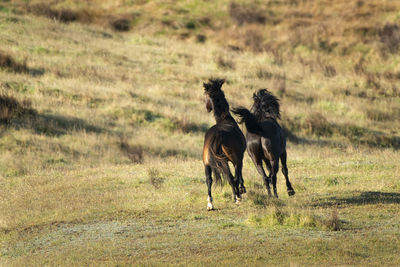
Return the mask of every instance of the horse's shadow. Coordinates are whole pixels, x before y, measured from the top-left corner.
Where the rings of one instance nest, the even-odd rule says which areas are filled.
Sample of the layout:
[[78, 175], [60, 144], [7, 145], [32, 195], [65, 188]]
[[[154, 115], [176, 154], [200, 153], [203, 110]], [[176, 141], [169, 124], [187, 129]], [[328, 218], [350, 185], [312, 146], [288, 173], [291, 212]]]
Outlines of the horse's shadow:
[[319, 207], [324, 206], [330, 206], [353, 205], [358, 205], [381, 204], [400, 204], [400, 193], [390, 192], [365, 191], [367, 192], [355, 192], [352, 196], [342, 197], [330, 197], [326, 198], [322, 197], [318, 199], [318, 200], [314, 202], [313, 206]]

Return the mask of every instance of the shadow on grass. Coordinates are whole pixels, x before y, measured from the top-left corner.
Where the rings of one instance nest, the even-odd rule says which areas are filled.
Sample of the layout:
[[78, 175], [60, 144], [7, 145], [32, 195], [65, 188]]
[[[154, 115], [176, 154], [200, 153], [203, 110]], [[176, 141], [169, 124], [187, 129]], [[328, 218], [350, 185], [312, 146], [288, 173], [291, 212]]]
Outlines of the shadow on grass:
[[400, 204], [400, 193], [390, 192], [367, 191], [359, 193], [359, 192], [355, 193], [351, 196], [343, 197], [337, 197], [321, 198], [313, 201], [313, 206], [318, 207], [325, 207], [347, 205], [358, 205], [381, 204]]
[[24, 73], [29, 74], [34, 77], [37, 76], [42, 76], [45, 72], [46, 71], [42, 68], [28, 68], [26, 60], [22, 62], [15, 60], [13, 56], [5, 52], [0, 50], [0, 69], [4, 69], [11, 72], [20, 73]]
[[85, 120], [79, 118], [67, 116], [51, 114], [39, 114], [34, 110], [30, 108], [29, 112], [21, 112], [16, 114], [10, 118], [6, 121], [0, 121], [0, 123], [4, 124], [8, 127], [18, 129], [23, 128], [30, 129], [36, 133], [45, 135], [50, 136], [61, 136], [69, 133], [72, 131], [85, 131], [91, 133], [101, 133], [105, 131], [103, 128], [87, 123]]
[[32, 128], [36, 133], [51, 136], [57, 136], [64, 135], [72, 131], [83, 131], [95, 133], [100, 133], [105, 131], [102, 128], [88, 123], [84, 120], [79, 118], [59, 115], [47, 114], [40, 114], [30, 123]]
[[288, 129], [287, 127], [283, 126], [282, 125], [283, 130], [288, 141], [295, 144], [305, 144], [310, 145], [329, 146], [333, 146], [337, 145], [336, 143], [331, 141], [318, 139], [306, 138], [297, 136], [294, 132]]
[[[381, 132], [358, 126], [354, 125], [332, 125], [333, 130], [336, 135], [345, 137], [351, 144], [356, 145], [365, 145], [372, 148], [391, 148], [396, 150], [400, 150], [400, 137], [393, 135], [387, 135]], [[332, 147], [332, 146], [336, 147], [340, 146], [347, 145], [347, 143], [325, 140], [309, 138], [300, 137], [296, 135], [293, 131], [284, 126], [282, 126], [288, 140], [289, 141], [295, 144], [303, 144], [325, 146]], [[321, 135], [324, 136], [329, 137], [333, 135], [333, 132], [328, 135]]]

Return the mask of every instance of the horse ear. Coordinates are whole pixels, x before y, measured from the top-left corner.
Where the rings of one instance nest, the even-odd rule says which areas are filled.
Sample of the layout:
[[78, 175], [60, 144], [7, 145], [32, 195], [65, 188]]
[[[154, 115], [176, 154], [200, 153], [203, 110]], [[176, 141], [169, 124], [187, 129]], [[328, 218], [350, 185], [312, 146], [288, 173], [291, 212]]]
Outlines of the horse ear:
[[219, 79], [219, 87], [221, 88], [224, 83], [225, 83], [225, 79], [221, 79], [220, 81]]
[[203, 86], [206, 91], [208, 91], [210, 88], [210, 84], [208, 83], [203, 82]]

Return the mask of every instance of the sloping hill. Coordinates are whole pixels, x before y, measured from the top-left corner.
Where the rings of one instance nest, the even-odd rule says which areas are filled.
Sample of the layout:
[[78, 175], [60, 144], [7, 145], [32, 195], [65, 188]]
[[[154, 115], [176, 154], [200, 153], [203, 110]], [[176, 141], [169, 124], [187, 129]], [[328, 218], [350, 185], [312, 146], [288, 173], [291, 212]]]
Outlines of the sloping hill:
[[[223, 1], [112, 1], [59, 1], [51, 5], [38, 1], [2, 1], [0, 5], [0, 128], [0, 262], [8, 265], [139, 264], [227, 264], [236, 263], [268, 265], [297, 264], [399, 264], [400, 230], [398, 225], [400, 196], [399, 165], [400, 68], [397, 42], [400, 33], [397, 3], [392, 1], [334, 1], [267, 1], [267, 4]], [[215, 122], [204, 108], [202, 83], [211, 77], [224, 77], [227, 81], [223, 88], [231, 106], [239, 105], [250, 106], [252, 93], [259, 88], [268, 88], [280, 97], [283, 110], [282, 122], [289, 136], [288, 155], [289, 175], [298, 194], [293, 198], [287, 198], [283, 177], [279, 175], [278, 191], [282, 200], [267, 200], [261, 180], [247, 155], [244, 166], [244, 177], [248, 192], [241, 206], [232, 204], [229, 187], [214, 191], [216, 212], [206, 212], [206, 192], [201, 155], [204, 132]]]

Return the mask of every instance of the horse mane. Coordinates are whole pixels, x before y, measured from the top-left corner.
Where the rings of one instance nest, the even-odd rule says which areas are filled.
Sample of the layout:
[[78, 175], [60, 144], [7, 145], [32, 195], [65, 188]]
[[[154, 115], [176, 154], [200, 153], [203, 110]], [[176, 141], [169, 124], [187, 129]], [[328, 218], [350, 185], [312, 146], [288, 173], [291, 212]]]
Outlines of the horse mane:
[[271, 92], [266, 89], [261, 89], [254, 93], [253, 96], [254, 103], [253, 105], [251, 109], [251, 110], [258, 120], [269, 119], [269, 118], [276, 119], [274, 120], [280, 119], [280, 108], [279, 99], [272, 94]]
[[224, 79], [209, 79], [208, 83], [203, 83], [203, 84], [205, 91], [210, 97], [213, 103], [213, 109], [215, 118], [223, 118], [230, 114], [229, 111], [229, 105], [225, 97], [224, 93], [221, 89], [222, 86], [225, 81]]

